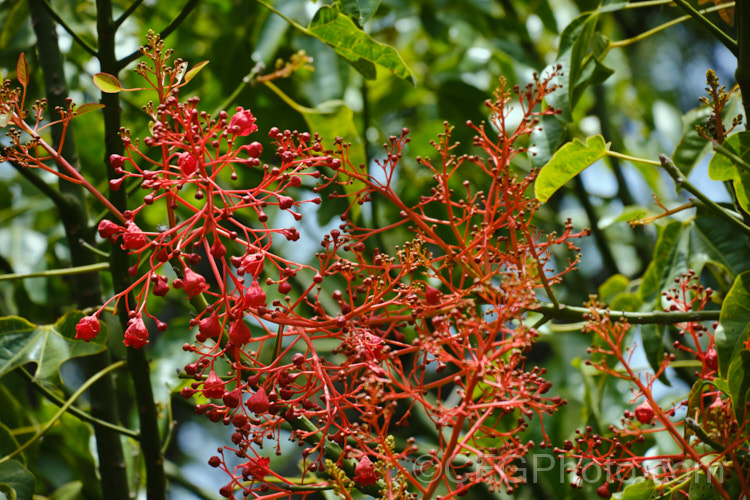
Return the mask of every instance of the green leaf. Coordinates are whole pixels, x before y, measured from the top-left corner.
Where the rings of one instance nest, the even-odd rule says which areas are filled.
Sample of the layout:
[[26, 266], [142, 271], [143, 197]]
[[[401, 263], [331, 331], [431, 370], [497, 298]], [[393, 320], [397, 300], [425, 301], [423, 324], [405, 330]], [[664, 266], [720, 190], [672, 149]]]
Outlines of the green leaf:
[[72, 481], [56, 489], [53, 493], [49, 498], [49, 500], [74, 500], [78, 499], [82, 497], [83, 487], [83, 483], [80, 481]]
[[737, 422], [744, 422], [746, 413], [746, 405], [748, 398], [748, 393], [750, 390], [750, 373], [747, 372], [750, 367], [750, 351], [742, 350], [738, 355], [733, 358], [729, 367], [727, 379], [731, 398]]
[[[603, 84], [615, 71], [604, 65], [600, 58], [605, 56], [611, 45], [610, 40], [602, 34], [595, 31], [598, 21], [598, 12], [583, 14], [569, 25], [570, 31], [567, 27], [561, 36], [561, 43], [557, 62], [563, 66], [561, 82], [562, 89], [553, 93], [550, 104], [561, 109], [561, 119], [567, 122], [572, 121], [572, 111], [588, 87]], [[555, 99], [559, 100], [559, 105], [554, 103]]]
[[[700, 403], [702, 398], [704, 382], [703, 380], [697, 380], [692, 386], [687, 399], [687, 415], [694, 415], [700, 411]], [[690, 426], [685, 425], [683, 429], [683, 435], [686, 441], [689, 441], [690, 437], [695, 434]]]
[[535, 127], [532, 132], [530, 140], [532, 144], [528, 151], [532, 167], [536, 168], [540, 168], [547, 164], [560, 146], [564, 142], [566, 135], [564, 123], [556, 116], [545, 115], [541, 118], [539, 127]]
[[3, 127], [2, 128], [6, 127], [12, 117], [12, 112], [9, 112], [5, 113], [0, 113], [0, 127]]
[[95, 354], [105, 349], [106, 332], [101, 332], [93, 342], [74, 340], [76, 324], [83, 315], [79, 312], [73, 312], [65, 315], [53, 325], [35, 325], [20, 317], [0, 317], [0, 378], [12, 370], [28, 363], [35, 363], [37, 367], [34, 378], [43, 383], [52, 384], [59, 383], [59, 368], [67, 359]]
[[653, 495], [656, 490], [656, 485], [653, 480], [647, 480], [636, 482], [630, 485], [623, 490], [621, 498], [623, 500], [649, 500]]
[[103, 109], [106, 105], [99, 103], [86, 103], [76, 108], [75, 113], [75, 117], [80, 116], [87, 113], [101, 109]]
[[25, 0], [16, 0], [15, 4], [11, 7], [7, 16], [4, 20], [2, 29], [0, 31], [0, 49], [6, 48], [15, 35], [24, 24], [29, 15], [29, 2]]
[[184, 79], [185, 83], [189, 82], [196, 76], [198, 72], [202, 70], [210, 61], [206, 60], [199, 63], [195, 65], [185, 74]]
[[542, 203], [546, 202], [556, 191], [586, 168], [606, 155], [609, 146], [600, 135], [588, 137], [586, 144], [577, 139], [564, 145], [553, 156], [548, 164], [544, 166], [535, 182], [535, 196]]
[[339, 54], [346, 59], [367, 79], [374, 80], [376, 76], [375, 63], [389, 70], [397, 76], [416, 85], [416, 80], [398, 52], [390, 46], [377, 42], [355, 25], [349, 17], [342, 15], [336, 7], [328, 6], [323, 6], [316, 13], [308, 28], [311, 34], [334, 49]]
[[355, 18], [359, 25], [362, 26], [375, 14], [380, 4], [380, 0], [341, 0], [340, 3], [343, 10]]
[[629, 284], [629, 279], [625, 276], [621, 274], [615, 274], [607, 279], [603, 284], [599, 286], [597, 293], [600, 300], [608, 304], [618, 295], [626, 290]]
[[733, 180], [737, 202], [746, 211], [750, 210], [750, 171], [747, 166], [750, 162], [750, 132], [742, 131], [729, 137], [721, 147], [727, 150], [737, 158], [732, 158], [720, 151], [716, 151], [709, 164], [708, 174], [711, 179], [721, 181]]
[[711, 113], [707, 107], [702, 107], [688, 111], [682, 118], [684, 132], [673, 153], [672, 158], [676, 166], [687, 176], [692, 170], [702, 159], [709, 150], [710, 144], [705, 138], [699, 135], [696, 127], [705, 124], [706, 120]]
[[[734, 180], [739, 169], [730, 158], [716, 151], [710, 162], [708, 170], [709, 177], [713, 180], [719, 181]], [[744, 131], [733, 135], [728, 138], [722, 146], [727, 149], [738, 157], [746, 162], [750, 161], [750, 132]]]
[[750, 334], [750, 271], [738, 275], [731, 288], [724, 299], [721, 310], [719, 324], [714, 335], [719, 362], [719, 372], [722, 377], [727, 376], [730, 365], [740, 352], [745, 351], [744, 344]]
[[124, 90], [119, 80], [114, 76], [107, 73], [98, 73], [93, 76], [93, 82], [102, 92], [107, 93], [118, 93]]
[[[665, 329], [664, 325], [654, 324], [649, 324], [645, 325], [641, 325], [640, 330], [642, 344], [648, 363], [655, 373], [660, 367], [662, 362], [665, 349], [663, 338]], [[668, 386], [672, 386], [664, 372], [658, 377], [661, 382]]]
[[0, 492], [4, 493], [11, 500], [15, 499], [20, 500], [32, 500], [34, 489], [34, 476], [24, 465], [15, 460], [10, 460], [0, 464]]
[[[713, 500], [721, 498], [716, 492], [714, 487], [703, 471], [697, 471], [691, 477], [688, 496], [689, 500]], [[738, 497], [730, 497], [734, 499]]]
[[29, 69], [27, 61], [24, 53], [20, 53], [17, 64], [17, 78], [19, 82], [24, 88], [28, 85], [29, 79], [29, 74], [28, 76]]
[[645, 302], [656, 300], [659, 293], [673, 286], [673, 279], [692, 269], [699, 275], [707, 263], [711, 263], [726, 271], [732, 278], [750, 268], [750, 262], [747, 258], [749, 249], [745, 238], [737, 235], [735, 227], [723, 219], [706, 214], [700, 209], [696, 218], [683, 222], [674, 221], [664, 228], [657, 241], [652, 260], [645, 273], [638, 293]]

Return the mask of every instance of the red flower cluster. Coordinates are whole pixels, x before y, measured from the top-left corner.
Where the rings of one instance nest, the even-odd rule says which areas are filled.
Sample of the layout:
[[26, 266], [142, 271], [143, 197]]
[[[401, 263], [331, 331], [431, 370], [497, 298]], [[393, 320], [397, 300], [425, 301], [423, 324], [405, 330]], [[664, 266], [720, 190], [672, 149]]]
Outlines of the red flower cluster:
[[[544, 235], [531, 222], [539, 204], [527, 196], [536, 172], [518, 175], [510, 166], [541, 117], [557, 112], [539, 107], [553, 89], [552, 74], [523, 88], [506, 89], [504, 83], [487, 105], [492, 127], [467, 123], [475, 131], [475, 154], [458, 154], [448, 125], [435, 143], [435, 156], [416, 159], [431, 174], [435, 185], [414, 203], [401, 199], [394, 178], [409, 140], [407, 129], [387, 140], [385, 158], [365, 169], [350, 162], [348, 145], [339, 137], [329, 144], [311, 133], [270, 128], [276, 166], [261, 162], [263, 148], [259, 142], [239, 143], [258, 130], [253, 113], [243, 108], [213, 117], [198, 108], [199, 98], [179, 99], [178, 67], [170, 67], [160, 41], [153, 36], [147, 51], [154, 66], [139, 65], [137, 71], [157, 84], [158, 101], [145, 107], [151, 122], [150, 135], [139, 143], [122, 131], [125, 154], [109, 159], [118, 177], [110, 181], [110, 188], [139, 186], [143, 203], [99, 225], [99, 235], [131, 253], [133, 284], [78, 324], [77, 336], [87, 340], [96, 335], [98, 315], [107, 307], [124, 307], [131, 313], [123, 343], [137, 349], [150, 342], [146, 322], [154, 322], [159, 331], [168, 326], [148, 312], [149, 295], [163, 296], [172, 288], [198, 307], [190, 325], [198, 331], [183, 348], [197, 356], [184, 370], [193, 381], [181, 390], [184, 397], [200, 396], [195, 412], [234, 428], [230, 443], [208, 463], [229, 473], [229, 483], [219, 491], [224, 496], [289, 497], [331, 486], [343, 491], [353, 488], [390, 497], [454, 498], [476, 484], [509, 491], [524, 479], [508, 464], [535, 445], [519, 438], [532, 418], [539, 418], [545, 447], [548, 443], [541, 416], [554, 413], [564, 400], [549, 393], [544, 369], [526, 369], [525, 356], [539, 334], [524, 321], [526, 312], [538, 305], [537, 293], [558, 282], [578, 261], [549, 270], [553, 247], [577, 250], [570, 241], [583, 235], [568, 224], [559, 235]], [[291, 260], [281, 245], [301, 239], [296, 223], [303, 218], [302, 205], [322, 203], [321, 194], [344, 205], [340, 226], [323, 236], [312, 262]], [[280, 439], [299, 443], [302, 484], [270, 471], [269, 448], [281, 453]], [[375, 196], [397, 208], [399, 214], [376, 229], [359, 223], [353, 213]], [[165, 214], [166, 227], [149, 228], [142, 214], [153, 206]], [[427, 450], [412, 435], [426, 426], [436, 438]], [[514, 130], [505, 126], [512, 102], [520, 106], [521, 120]], [[392, 253], [375, 246], [383, 234], [401, 241]], [[228, 451], [241, 462], [230, 467], [223, 454]]]

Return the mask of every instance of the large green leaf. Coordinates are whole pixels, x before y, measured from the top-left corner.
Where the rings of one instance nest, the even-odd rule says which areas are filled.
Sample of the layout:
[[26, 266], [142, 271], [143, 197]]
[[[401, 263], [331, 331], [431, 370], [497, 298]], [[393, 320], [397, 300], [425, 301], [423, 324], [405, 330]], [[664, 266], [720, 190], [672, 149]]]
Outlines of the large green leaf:
[[750, 271], [741, 274], [737, 277], [722, 304], [719, 324], [714, 336], [719, 360], [719, 371], [722, 378], [727, 376], [730, 365], [740, 352], [744, 351], [744, 342], [750, 334]]
[[542, 203], [546, 202], [556, 191], [586, 168], [606, 155], [609, 146], [600, 135], [588, 137], [586, 144], [577, 139], [564, 145], [556, 152], [548, 163], [544, 166], [535, 182], [535, 196]]
[[82, 314], [78, 312], [67, 313], [53, 325], [35, 325], [20, 317], [0, 317], [0, 378], [12, 370], [28, 363], [35, 363], [37, 367], [34, 378], [43, 383], [54, 384], [59, 382], [59, 371], [61, 364], [71, 358], [95, 354], [105, 349], [106, 331], [102, 331], [94, 341], [90, 342], [75, 340], [75, 327]]
[[10, 460], [0, 464], [0, 493], [5, 495], [10, 500], [30, 500], [33, 498], [34, 486], [34, 476], [24, 465], [15, 460]]
[[710, 161], [708, 170], [709, 176], [712, 180], [726, 181], [730, 180], [734, 182], [734, 188], [737, 200], [741, 207], [746, 211], [750, 210], [750, 172], [747, 167], [750, 162], [750, 132], [744, 131], [729, 137], [722, 146], [732, 154], [734, 159], [717, 151]]
[[742, 350], [738, 355], [733, 358], [730, 364], [727, 378], [731, 397], [736, 419], [739, 422], [744, 422], [746, 413], [746, 405], [748, 398], [748, 394], [750, 391], [750, 374], [748, 371], [750, 368], [750, 351]]
[[346, 59], [367, 79], [372, 80], [376, 78], [375, 64], [379, 65], [401, 78], [416, 85], [415, 78], [399, 54], [394, 48], [376, 41], [359, 28], [348, 16], [342, 14], [335, 6], [323, 6], [317, 11], [310, 24], [308, 29], [311, 34], [334, 49], [339, 54]]
[[597, 85], [602, 83], [614, 72], [600, 61], [609, 49], [610, 42], [606, 37], [595, 32], [599, 16], [596, 11], [585, 13], [574, 19], [563, 31], [561, 35], [556, 64], [563, 68], [555, 83], [559, 83], [560, 87], [546, 98], [549, 105], [560, 109], [561, 113], [560, 118], [566, 123], [572, 121], [572, 111], [585, 90], [591, 85]]
[[656, 489], [656, 485], [652, 479], [636, 482], [628, 486], [623, 490], [621, 498], [623, 500], [649, 500], [653, 496]]
[[700, 274], [706, 263], [712, 263], [725, 271], [733, 278], [744, 271], [750, 269], [750, 262], [747, 258], [749, 248], [745, 237], [738, 235], [735, 227], [723, 219], [699, 211], [696, 217], [685, 222], [674, 221], [663, 229], [657, 241], [653, 259], [645, 273], [639, 291], [641, 298], [646, 302], [655, 300], [659, 293], [673, 286], [673, 280], [691, 269]]

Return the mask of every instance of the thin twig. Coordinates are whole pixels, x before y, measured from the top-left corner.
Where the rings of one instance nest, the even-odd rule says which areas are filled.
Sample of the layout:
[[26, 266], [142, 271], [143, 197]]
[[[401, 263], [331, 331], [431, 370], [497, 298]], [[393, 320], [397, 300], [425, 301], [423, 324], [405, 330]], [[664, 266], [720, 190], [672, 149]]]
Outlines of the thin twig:
[[730, 214], [723, 208], [711, 200], [704, 194], [689, 182], [684, 175], [668, 156], [661, 154], [659, 157], [663, 167], [674, 180], [677, 187], [684, 189], [693, 195], [708, 208], [717, 215], [730, 223], [747, 235], [750, 235], [750, 228], [741, 221]]
[[54, 20], [58, 24], [87, 52], [94, 57], [98, 57], [98, 53], [97, 49], [93, 48], [77, 35], [73, 29], [52, 9], [47, 0], [40, 0], [45, 9]]
[[[101, 426], [137, 440], [141, 437], [138, 432], [97, 418], [74, 406], [70, 406], [67, 411], [81, 420], [92, 424]], [[51, 391], [42, 384], [35, 380], [27, 370], [22, 367], [19, 370], [22, 376], [28, 380], [39, 391], [50, 401], [61, 408], [66, 402]]]
[[4, 457], [0, 458], [0, 464], [6, 462], [22, 452], [49, 431], [56, 423], [69, 409], [78, 398], [92, 385], [101, 378], [112, 371], [126, 365], [126, 361], [119, 361], [101, 370], [90, 378], [77, 390], [70, 397], [61, 407], [49, 421], [43, 425], [41, 429], [30, 439], [18, 448]]
[[[606, 314], [613, 321], [624, 319], [631, 324], [674, 324], [688, 322], [719, 321], [720, 311], [660, 312], [661, 311], [645, 312], [613, 311], [606, 309], [596, 309], [602, 315]], [[530, 309], [531, 312], [538, 312], [548, 318], [572, 321], [580, 321], [591, 312], [590, 308], [565, 305], [556, 306], [548, 302], [536, 308]]]
[[135, 0], [114, 22], [115, 29], [119, 28], [120, 25], [139, 7], [143, 0]]
[[95, 264], [66, 268], [49, 270], [29, 273], [22, 273], [4, 274], [0, 275], [0, 281], [17, 280], [31, 278], [43, 277], [66, 276], [106, 270], [110, 268], [109, 263], [97, 263]]
[[[684, 0], [673, 0], [675, 4], [690, 15], [694, 19], [714, 34], [716, 38], [732, 52], [736, 57], [738, 54], [738, 42], [732, 38], [707, 18], [703, 14], [702, 12], [697, 10], [686, 1]], [[729, 6], [727, 3], [725, 6]]]

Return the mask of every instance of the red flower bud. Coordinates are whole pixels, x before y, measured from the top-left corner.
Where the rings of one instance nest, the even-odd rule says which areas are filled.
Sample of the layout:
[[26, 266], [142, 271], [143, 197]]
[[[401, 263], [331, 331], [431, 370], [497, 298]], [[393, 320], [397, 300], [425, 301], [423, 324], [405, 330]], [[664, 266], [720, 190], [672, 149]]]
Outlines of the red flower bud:
[[265, 476], [270, 473], [269, 466], [271, 460], [267, 457], [257, 457], [255, 458], [250, 458], [247, 463], [242, 467], [243, 475], [250, 477], [255, 480], [263, 480]]
[[183, 288], [190, 298], [194, 297], [204, 292], [210, 288], [203, 276], [195, 272], [188, 267], [184, 267]]
[[153, 292], [155, 296], [163, 297], [167, 294], [170, 289], [166, 278], [162, 276], [158, 276], [154, 285]]
[[100, 236], [105, 239], [109, 239], [115, 234], [125, 231], [122, 227], [112, 221], [107, 219], [103, 219], [98, 226], [98, 231]]
[[255, 141], [250, 144], [244, 146], [243, 145], [241, 149], [247, 152], [248, 156], [252, 158], [258, 158], [262, 155], [263, 147], [260, 142]]
[[242, 273], [248, 273], [256, 277], [257, 277], [263, 268], [264, 258], [264, 254], [262, 253], [253, 254], [247, 255], [242, 259], [241, 264], [241, 268]]
[[256, 119], [250, 111], [241, 107], [237, 107], [237, 113], [232, 116], [229, 125], [229, 131], [240, 136], [245, 136], [249, 135], [257, 130], [257, 126], [255, 124]]
[[428, 304], [435, 305], [439, 304], [442, 297], [441, 292], [436, 288], [426, 283], [425, 288], [425, 298]]
[[96, 316], [92, 315], [81, 318], [76, 326], [76, 333], [75, 338], [87, 341], [88, 342], [97, 336], [100, 331], [100, 325]]
[[182, 174], [187, 177], [194, 173], [196, 169], [197, 159], [189, 152], [183, 152], [178, 155], [178, 166]]
[[109, 180], [109, 187], [111, 191], [115, 191], [119, 190], [121, 186], [125, 179], [125, 177], [120, 177], [118, 178]]
[[147, 245], [148, 241], [147, 236], [140, 230], [136, 224], [132, 222], [128, 222], [126, 225], [126, 229], [122, 238], [122, 248], [128, 250], [138, 250]]
[[654, 417], [654, 411], [648, 401], [645, 401], [635, 408], [635, 417], [640, 423], [645, 424], [650, 424]]
[[210, 248], [210, 252], [213, 257], [218, 259], [223, 257], [226, 253], [226, 248], [221, 242], [218, 238], [216, 238]]
[[212, 369], [208, 376], [204, 382], [202, 390], [204, 396], [210, 399], [218, 399], [223, 397], [224, 393], [224, 383]]
[[230, 408], [236, 408], [239, 404], [239, 402], [242, 396], [240, 388], [237, 388], [231, 391], [223, 393], [222, 400], [224, 405]]
[[249, 341], [251, 337], [251, 333], [249, 327], [247, 326], [242, 318], [240, 318], [232, 324], [229, 333], [230, 340], [235, 346], [239, 347], [245, 344]]
[[116, 154], [111, 154], [110, 157], [110, 164], [114, 170], [122, 168], [124, 162], [127, 158], [123, 156]]
[[267, 412], [270, 404], [265, 390], [262, 386], [247, 400], [245, 404], [248, 409], [253, 412], [258, 416], [260, 416]]
[[221, 332], [222, 328], [218, 318], [218, 315], [215, 313], [199, 321], [199, 331], [201, 335], [207, 338], [213, 338], [218, 336]]
[[608, 483], [604, 483], [598, 487], [596, 491], [597, 495], [601, 498], [607, 499], [611, 498], [611, 496]]
[[278, 196], [279, 209], [286, 210], [293, 206], [294, 200], [292, 197], [286, 196]]
[[704, 354], [704, 364], [705, 368], [709, 371], [714, 371], [718, 369], [718, 356], [717, 352], [713, 346]]
[[127, 347], [140, 348], [149, 343], [148, 336], [148, 331], [142, 319], [140, 318], [134, 318], [129, 321], [128, 326], [124, 334], [123, 342]]
[[266, 295], [256, 280], [250, 286], [245, 296], [245, 306], [255, 308], [261, 307], [266, 305]]
[[377, 476], [372, 463], [368, 457], [364, 456], [359, 462], [355, 469], [355, 475], [353, 479], [361, 486], [375, 485], [377, 481]]

